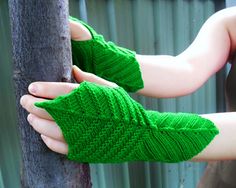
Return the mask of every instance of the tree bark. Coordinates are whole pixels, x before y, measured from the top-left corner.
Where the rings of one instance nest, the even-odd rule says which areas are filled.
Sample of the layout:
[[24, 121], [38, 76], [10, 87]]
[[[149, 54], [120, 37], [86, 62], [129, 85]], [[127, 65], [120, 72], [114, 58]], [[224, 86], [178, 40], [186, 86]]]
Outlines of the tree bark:
[[41, 140], [39, 134], [33, 130], [26, 120], [27, 112], [20, 107], [19, 100], [21, 96], [27, 93], [27, 88], [30, 83], [36, 81], [54, 81], [58, 82], [63, 81], [71, 82], [71, 57], [70, 36], [68, 24], [68, 0], [9, 0], [9, 5], [12, 33], [13, 51], [14, 77], [19, 125], [21, 141], [22, 157], [22, 168], [21, 177], [22, 187], [64, 187], [91, 187], [89, 168], [88, 164], [80, 164], [69, 161], [63, 156], [50, 151]]

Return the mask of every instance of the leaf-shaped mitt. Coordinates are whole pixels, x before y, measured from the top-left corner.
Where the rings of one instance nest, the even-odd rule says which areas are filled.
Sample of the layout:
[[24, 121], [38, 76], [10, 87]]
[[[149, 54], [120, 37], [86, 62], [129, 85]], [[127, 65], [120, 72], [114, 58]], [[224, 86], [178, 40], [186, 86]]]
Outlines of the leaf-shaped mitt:
[[71, 20], [79, 22], [85, 26], [90, 32], [92, 36], [92, 39], [87, 41], [77, 41], [71, 40], [72, 48], [72, 53], [73, 63], [79, 67], [84, 71], [93, 73], [105, 79], [116, 83], [127, 91], [132, 92], [136, 91], [143, 88], [143, 82], [141, 73], [139, 65], [135, 57], [135, 52], [132, 51], [125, 48], [119, 47], [112, 42], [106, 42], [102, 35], [97, 34], [95, 30], [85, 23], [75, 18], [70, 17]]
[[113, 163], [131, 161], [152, 161], [177, 162], [190, 159], [196, 155], [204, 149], [218, 133], [217, 129], [211, 121], [194, 114], [178, 113], [161, 113], [153, 111], [147, 111], [141, 105], [135, 101], [121, 88], [112, 88], [88, 82], [82, 82], [79, 87], [68, 94], [57, 98], [53, 100], [34, 104], [37, 106], [45, 109], [49, 112], [60, 127], [63, 133], [65, 139], [69, 146], [68, 159], [75, 160], [80, 162], [99, 163]]

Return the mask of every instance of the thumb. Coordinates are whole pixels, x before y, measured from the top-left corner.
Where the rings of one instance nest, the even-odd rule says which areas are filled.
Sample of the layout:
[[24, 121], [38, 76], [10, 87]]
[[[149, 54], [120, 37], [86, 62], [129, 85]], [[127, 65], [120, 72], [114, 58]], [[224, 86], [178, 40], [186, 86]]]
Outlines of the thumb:
[[78, 22], [71, 20], [69, 20], [69, 24], [71, 36], [71, 39], [75, 41], [84, 41], [92, 39], [92, 37], [89, 31], [85, 26]]
[[73, 71], [73, 75], [75, 79], [78, 83], [80, 83], [84, 81], [86, 81], [96, 83], [102, 85], [113, 87], [118, 87], [118, 85], [112, 82], [106, 80], [95, 75], [91, 73], [85, 72], [80, 69], [76, 66], [74, 64], [72, 71]]

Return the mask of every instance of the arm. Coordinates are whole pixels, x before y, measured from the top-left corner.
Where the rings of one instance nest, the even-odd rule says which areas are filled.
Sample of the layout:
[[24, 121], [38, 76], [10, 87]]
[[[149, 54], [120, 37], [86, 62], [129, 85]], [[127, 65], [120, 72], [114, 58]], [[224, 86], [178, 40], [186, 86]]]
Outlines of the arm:
[[[199, 88], [209, 77], [220, 69], [227, 61], [235, 49], [236, 39], [233, 34], [236, 32], [236, 27], [234, 23], [236, 19], [236, 7], [222, 10], [216, 13], [209, 18], [202, 27], [193, 43], [183, 52], [176, 56], [168, 56], [158, 55], [152, 56], [138, 55], [134, 56], [135, 53], [123, 48], [123, 50], [112, 43], [107, 42], [88, 25], [79, 21], [70, 20], [72, 39], [73, 59], [74, 63], [87, 72], [91, 72], [111, 81], [116, 83], [129, 91], [135, 91], [142, 88], [139, 92], [144, 95], [156, 97], [174, 97], [189, 94]], [[90, 37], [93, 43], [85, 42], [76, 42], [82, 40], [89, 40]], [[91, 34], [88, 38], [83, 36], [89, 35], [88, 29]]]
[[[21, 98], [21, 103], [24, 108], [30, 113], [28, 120], [34, 129], [42, 135], [43, 140], [50, 149], [56, 152], [64, 154], [68, 154], [68, 146], [64, 139], [61, 131], [59, 127], [52, 118], [45, 110], [35, 107], [34, 104], [36, 102], [46, 101], [42, 98], [52, 99], [60, 95], [66, 94], [79, 86], [78, 84], [62, 83], [57, 83], [37, 82], [32, 84], [29, 88], [29, 92], [35, 96], [26, 95]], [[214, 123], [219, 132], [209, 144], [202, 152], [192, 158], [193, 161], [202, 161], [219, 160], [236, 159], [236, 149], [235, 145], [236, 141], [235, 135], [236, 129], [235, 125], [236, 119], [236, 113], [235, 112], [231, 113], [223, 113], [200, 115], [204, 118], [208, 119]], [[74, 69], [75, 78], [80, 81], [84, 81], [85, 80], [109, 86], [114, 87], [111, 83], [99, 78], [94, 75], [88, 74], [78, 70], [76, 72]], [[32, 86], [34, 86], [34, 90], [32, 90]]]
[[[59, 95], [65, 94], [69, 92], [74, 88], [78, 86], [63, 83], [62, 85], [59, 83], [35, 83], [36, 89], [34, 92], [30, 91], [34, 96], [27, 95], [22, 97], [21, 102], [24, 108], [28, 110], [31, 114], [28, 119], [33, 128], [41, 134], [44, 141], [48, 147], [54, 151], [64, 154], [68, 154], [68, 146], [64, 139], [61, 131], [50, 115], [44, 110], [35, 107], [33, 103], [45, 100], [41, 98], [47, 98], [52, 99]], [[201, 115], [205, 118], [211, 120], [220, 131], [220, 133], [213, 140], [203, 151], [193, 158], [193, 160], [213, 160], [236, 159], [235, 138], [234, 139], [235, 128], [235, 113], [223, 113], [221, 114], [217, 114]], [[206, 67], [205, 63], [197, 66], [200, 61], [194, 61], [194, 55], [191, 59], [188, 55], [191, 50], [195, 52], [199, 51], [199, 46], [201, 43], [194, 42], [185, 52], [176, 57], [165, 57], [169, 63], [168, 58], [173, 59], [179, 59], [180, 63], [187, 61], [182, 65], [187, 65], [198, 70]], [[231, 52], [235, 49], [233, 45], [235, 40], [231, 36], [233, 29], [228, 25], [232, 25], [232, 22], [221, 21], [222, 24], [227, 24], [222, 28], [227, 28], [226, 43], [230, 38], [230, 46], [223, 46], [225, 48], [214, 51], [214, 53], [223, 51], [224, 56], [222, 56], [225, 61], [229, 57]], [[149, 77], [146, 71], [148, 67], [152, 69], [151, 65], [147, 66], [144, 62], [144, 66], [142, 66], [142, 62], [137, 58], [140, 64], [145, 84], [145, 88], [142, 92], [147, 91], [147, 84], [151, 80], [145, 80]], [[209, 72], [204, 69], [201, 71], [207, 71], [202, 76], [206, 75], [206, 79], [223, 65], [219, 62], [219, 66], [206, 64], [210, 66]], [[207, 58], [214, 62], [214, 54], [211, 56], [202, 56], [202, 61]], [[162, 69], [167, 73], [172, 70], [170, 66]], [[89, 81], [95, 81], [90, 79], [96, 79], [96, 76], [89, 75]], [[162, 94], [161, 96], [165, 97], [171, 94], [167, 92], [167, 94]], [[181, 81], [187, 81], [183, 77], [178, 84], [182, 84]], [[217, 55], [216, 62], [222, 57]], [[180, 91], [179, 95], [183, 95], [189, 92], [184, 93]], [[188, 71], [190, 78], [192, 75]], [[152, 72], [153, 76], [157, 75]], [[146, 61], [148, 59], [143, 56]], [[159, 56], [159, 58], [163, 58], [163, 56]], [[158, 88], [162, 90], [166, 88]], [[148, 95], [153, 94], [152, 91]], [[204, 46], [208, 49], [210, 47]], [[167, 87], [165, 85], [160, 87]], [[232, 20], [231, 18], [226, 20]], [[198, 40], [199, 34], [196, 40]], [[192, 66], [193, 63], [196, 66]], [[183, 72], [184, 75], [187, 72]]]
[[221, 113], [207, 114], [201, 116], [212, 121], [219, 130], [219, 133], [213, 140], [203, 151], [193, 158], [193, 161], [201, 161], [222, 160], [235, 160], [236, 158], [236, 146], [235, 148], [236, 142], [236, 138], [235, 136], [236, 128], [235, 124], [236, 120], [236, 112], [229, 112], [225, 113]]
[[231, 54], [235, 51], [236, 39], [235, 35], [231, 34], [236, 32], [236, 27], [235, 23], [236, 17], [236, 7], [230, 8], [218, 12], [209, 18], [202, 27], [193, 43], [183, 52], [175, 57], [171, 56], [159, 56], [161, 55], [151, 56], [137, 55], [136, 57], [139, 62], [144, 82], [144, 88], [138, 92], [142, 94], [155, 97], [174, 97], [188, 94], [195, 91], [197, 89], [212, 75], [220, 69], [230, 58]]

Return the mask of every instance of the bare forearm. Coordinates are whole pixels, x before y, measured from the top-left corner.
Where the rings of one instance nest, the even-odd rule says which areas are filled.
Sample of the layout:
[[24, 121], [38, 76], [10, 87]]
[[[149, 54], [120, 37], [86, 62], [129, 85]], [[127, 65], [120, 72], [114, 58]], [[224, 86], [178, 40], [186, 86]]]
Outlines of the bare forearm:
[[195, 91], [212, 75], [220, 69], [229, 60], [231, 53], [235, 51], [236, 38], [230, 33], [235, 33], [235, 22], [236, 16], [235, 12], [236, 8], [221, 11], [215, 14], [204, 23], [196, 38], [190, 46], [180, 54], [176, 56], [165, 56], [159, 55], [151, 56], [137, 55], [136, 58], [140, 65], [143, 79], [144, 81], [144, 88], [139, 92], [144, 95], [156, 97], [173, 97], [186, 95]]
[[141, 70], [144, 83], [144, 88], [138, 92], [143, 95], [155, 97], [174, 97], [179, 96], [186, 95], [194, 91], [202, 85], [206, 79], [204, 71], [198, 72], [198, 75], [196, 75], [197, 69], [194, 65], [180, 58], [166, 55], [151, 56], [137, 55], [136, 57], [140, 65]]
[[225, 160], [236, 159], [236, 135], [235, 137], [236, 129], [236, 112], [232, 112], [228, 113], [224, 113], [210, 114], [202, 115], [202, 117], [206, 118], [214, 122], [216, 126], [219, 130], [219, 133], [209, 145], [199, 154], [193, 158], [193, 161], [200, 161], [221, 160]]

